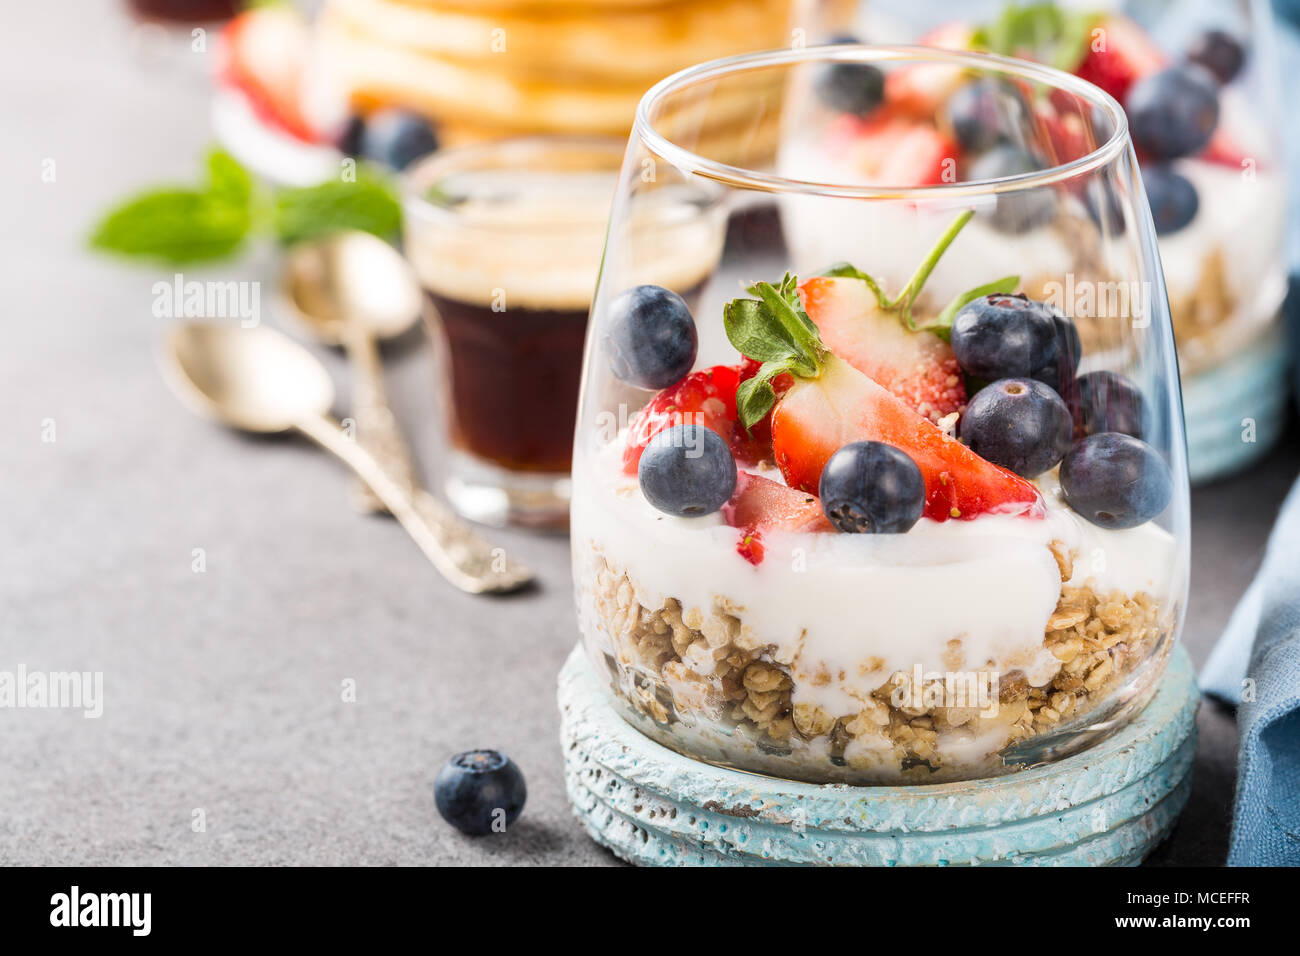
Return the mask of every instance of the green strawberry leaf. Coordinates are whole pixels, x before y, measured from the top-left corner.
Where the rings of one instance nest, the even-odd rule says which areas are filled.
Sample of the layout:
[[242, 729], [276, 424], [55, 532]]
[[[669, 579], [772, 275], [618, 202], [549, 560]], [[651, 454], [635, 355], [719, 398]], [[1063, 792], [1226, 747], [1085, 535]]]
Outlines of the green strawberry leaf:
[[814, 378], [821, 373], [826, 351], [814, 324], [803, 308], [798, 296], [796, 277], [787, 273], [778, 286], [761, 281], [748, 289], [755, 299], [736, 298], [724, 306], [724, 328], [731, 344], [742, 354], [762, 363], [757, 375], [741, 384], [737, 391], [737, 407], [741, 422], [748, 429], [764, 417], [776, 401], [771, 379], [787, 371], [801, 378]]
[[767, 362], [762, 365], [755, 376], [741, 383], [736, 392], [736, 400], [738, 416], [747, 430], [762, 419], [774, 406], [776, 399], [775, 392], [771, 384], [772, 379], [788, 370], [787, 366], [780, 362]]

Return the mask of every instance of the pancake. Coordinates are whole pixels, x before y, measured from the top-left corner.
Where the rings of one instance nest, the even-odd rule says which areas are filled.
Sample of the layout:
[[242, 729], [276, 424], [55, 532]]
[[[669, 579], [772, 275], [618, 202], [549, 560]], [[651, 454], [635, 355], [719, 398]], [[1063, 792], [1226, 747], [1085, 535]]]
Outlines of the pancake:
[[[332, 6], [323, 13], [318, 25], [319, 63], [331, 73], [331, 80], [347, 93], [355, 106], [364, 111], [381, 106], [398, 105], [421, 112], [449, 128], [500, 128], [506, 131], [625, 135], [631, 125], [635, 108], [650, 81], [583, 83], [513, 77], [495, 68], [495, 60], [477, 64], [422, 53], [382, 42], [335, 15]], [[728, 127], [753, 112], [755, 82], [721, 88], [708, 101], [708, 121], [711, 126]]]
[[589, 10], [552, 5], [533, 12], [462, 10], [418, 0], [329, 0], [329, 17], [378, 43], [394, 48], [485, 66], [500, 73], [540, 79], [584, 79], [649, 84], [688, 65], [750, 49], [774, 47], [785, 44], [789, 0], [697, 0], [611, 10], [595, 15]]

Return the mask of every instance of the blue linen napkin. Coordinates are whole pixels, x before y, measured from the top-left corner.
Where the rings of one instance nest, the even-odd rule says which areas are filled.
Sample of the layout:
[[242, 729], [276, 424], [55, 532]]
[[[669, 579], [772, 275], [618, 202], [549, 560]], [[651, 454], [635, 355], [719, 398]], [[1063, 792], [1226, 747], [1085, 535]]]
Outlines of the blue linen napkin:
[[[1200, 682], [1205, 691], [1238, 707], [1239, 760], [1234, 819], [1228, 865], [1300, 865], [1300, 482], [1296, 483], [1281, 508], [1261, 569], [1235, 609], [1224, 632], [1203, 669]], [[1291, 233], [1288, 251], [1293, 273], [1286, 307], [1296, 378], [1296, 395], [1300, 402], [1300, 185], [1300, 134], [1288, 123], [1287, 147], [1291, 185]], [[1295, 76], [1300, 66], [1300, 30], [1280, 21], [1277, 35], [1282, 76]], [[1300, 15], [1300, 2], [1278, 0], [1276, 7], [1280, 14]]]

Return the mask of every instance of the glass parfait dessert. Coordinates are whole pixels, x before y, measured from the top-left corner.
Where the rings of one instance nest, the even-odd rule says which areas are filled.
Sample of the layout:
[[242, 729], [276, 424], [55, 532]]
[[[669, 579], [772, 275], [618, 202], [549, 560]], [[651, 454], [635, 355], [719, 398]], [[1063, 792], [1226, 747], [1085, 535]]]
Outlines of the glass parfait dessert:
[[[1123, 109], [1103, 91], [1048, 67], [972, 53], [840, 45], [750, 55], [701, 65], [662, 81], [642, 101], [619, 183], [588, 333], [575, 445], [571, 536], [582, 642], [625, 718], [651, 738], [696, 759], [800, 780], [857, 784], [932, 783], [989, 776], [1075, 752], [1124, 724], [1150, 699], [1179, 630], [1187, 588], [1187, 482], [1176, 359], [1153, 229]], [[1024, 106], [986, 119], [1003, 134], [1044, 150], [1054, 121], [1079, 125], [1091, 148], [1059, 165], [972, 177], [939, 129], [939, 116], [890, 113], [880, 97], [895, 76], [918, 69], [946, 69], [1005, 90]], [[692, 303], [639, 277], [657, 244], [638, 226], [639, 210], [662, 192], [689, 187], [733, 212], [720, 263]], [[851, 177], [837, 175], [843, 113], [826, 105], [826, 89], [875, 98], [892, 139]], [[712, 107], [750, 96], [756, 128], [776, 121], [784, 132], [778, 156], [756, 140], [748, 164], [725, 164], [710, 150]], [[1044, 245], [1074, 229], [1056, 289], [1033, 287]], [[753, 209], [776, 208], [784, 228]]]
[[[975, 0], [959, 6], [884, 0], [870, 5], [859, 35], [873, 42], [913, 42], [947, 49], [985, 51], [1049, 63], [1098, 85], [1126, 107], [1157, 234], [1183, 373], [1195, 373], [1222, 362], [1256, 340], [1271, 326], [1285, 295], [1284, 239], [1286, 199], [1270, 9], [1266, 0], [1153, 0], [1141, 3], [1104, 0], [1058, 3]], [[1032, 144], [1003, 136], [987, 116], [1021, 105], [997, 88], [958, 70], [933, 69], [899, 72], [882, 95], [900, 111], [931, 117], [975, 178], [1069, 162], [1093, 148], [1085, 125], [1044, 115], [1025, 118], [1051, 127]], [[856, 177], [859, 156], [888, 148], [889, 128], [881, 129], [861, 100], [828, 91], [827, 102], [845, 117], [830, 133], [842, 147], [825, 153], [840, 177]], [[1050, 243], [1040, 250], [1044, 268], [1069, 258]], [[1054, 244], [1070, 243], [1074, 237], [1062, 233]], [[1053, 281], [1055, 269], [1046, 268], [1042, 281]]]

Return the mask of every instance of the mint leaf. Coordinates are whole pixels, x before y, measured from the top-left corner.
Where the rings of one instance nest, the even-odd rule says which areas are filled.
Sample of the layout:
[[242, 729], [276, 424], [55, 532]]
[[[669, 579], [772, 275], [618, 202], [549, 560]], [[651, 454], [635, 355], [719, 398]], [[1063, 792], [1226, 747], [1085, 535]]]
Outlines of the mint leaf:
[[229, 198], [232, 202], [248, 203], [252, 195], [252, 179], [247, 170], [227, 152], [218, 148], [209, 152], [207, 159], [209, 193]]
[[173, 263], [185, 263], [223, 257], [232, 253], [240, 246], [250, 228], [250, 215], [246, 199], [242, 202], [228, 194], [175, 188], [155, 190], [140, 194], [109, 212], [92, 233], [91, 243], [94, 248], [122, 255], [150, 258]]
[[1001, 278], [959, 294], [950, 301], [934, 320], [914, 328], [918, 331], [931, 331], [947, 341], [950, 337], [952, 325], [956, 315], [963, 307], [976, 299], [995, 294], [1008, 294], [1014, 291], [1019, 284], [1020, 278], [1016, 275]]
[[401, 207], [391, 185], [376, 176], [367, 174], [359, 177], [356, 182], [330, 181], [315, 186], [284, 190], [276, 196], [272, 213], [273, 230], [280, 241], [286, 244], [346, 230], [362, 230], [386, 239], [397, 232], [401, 221]]

